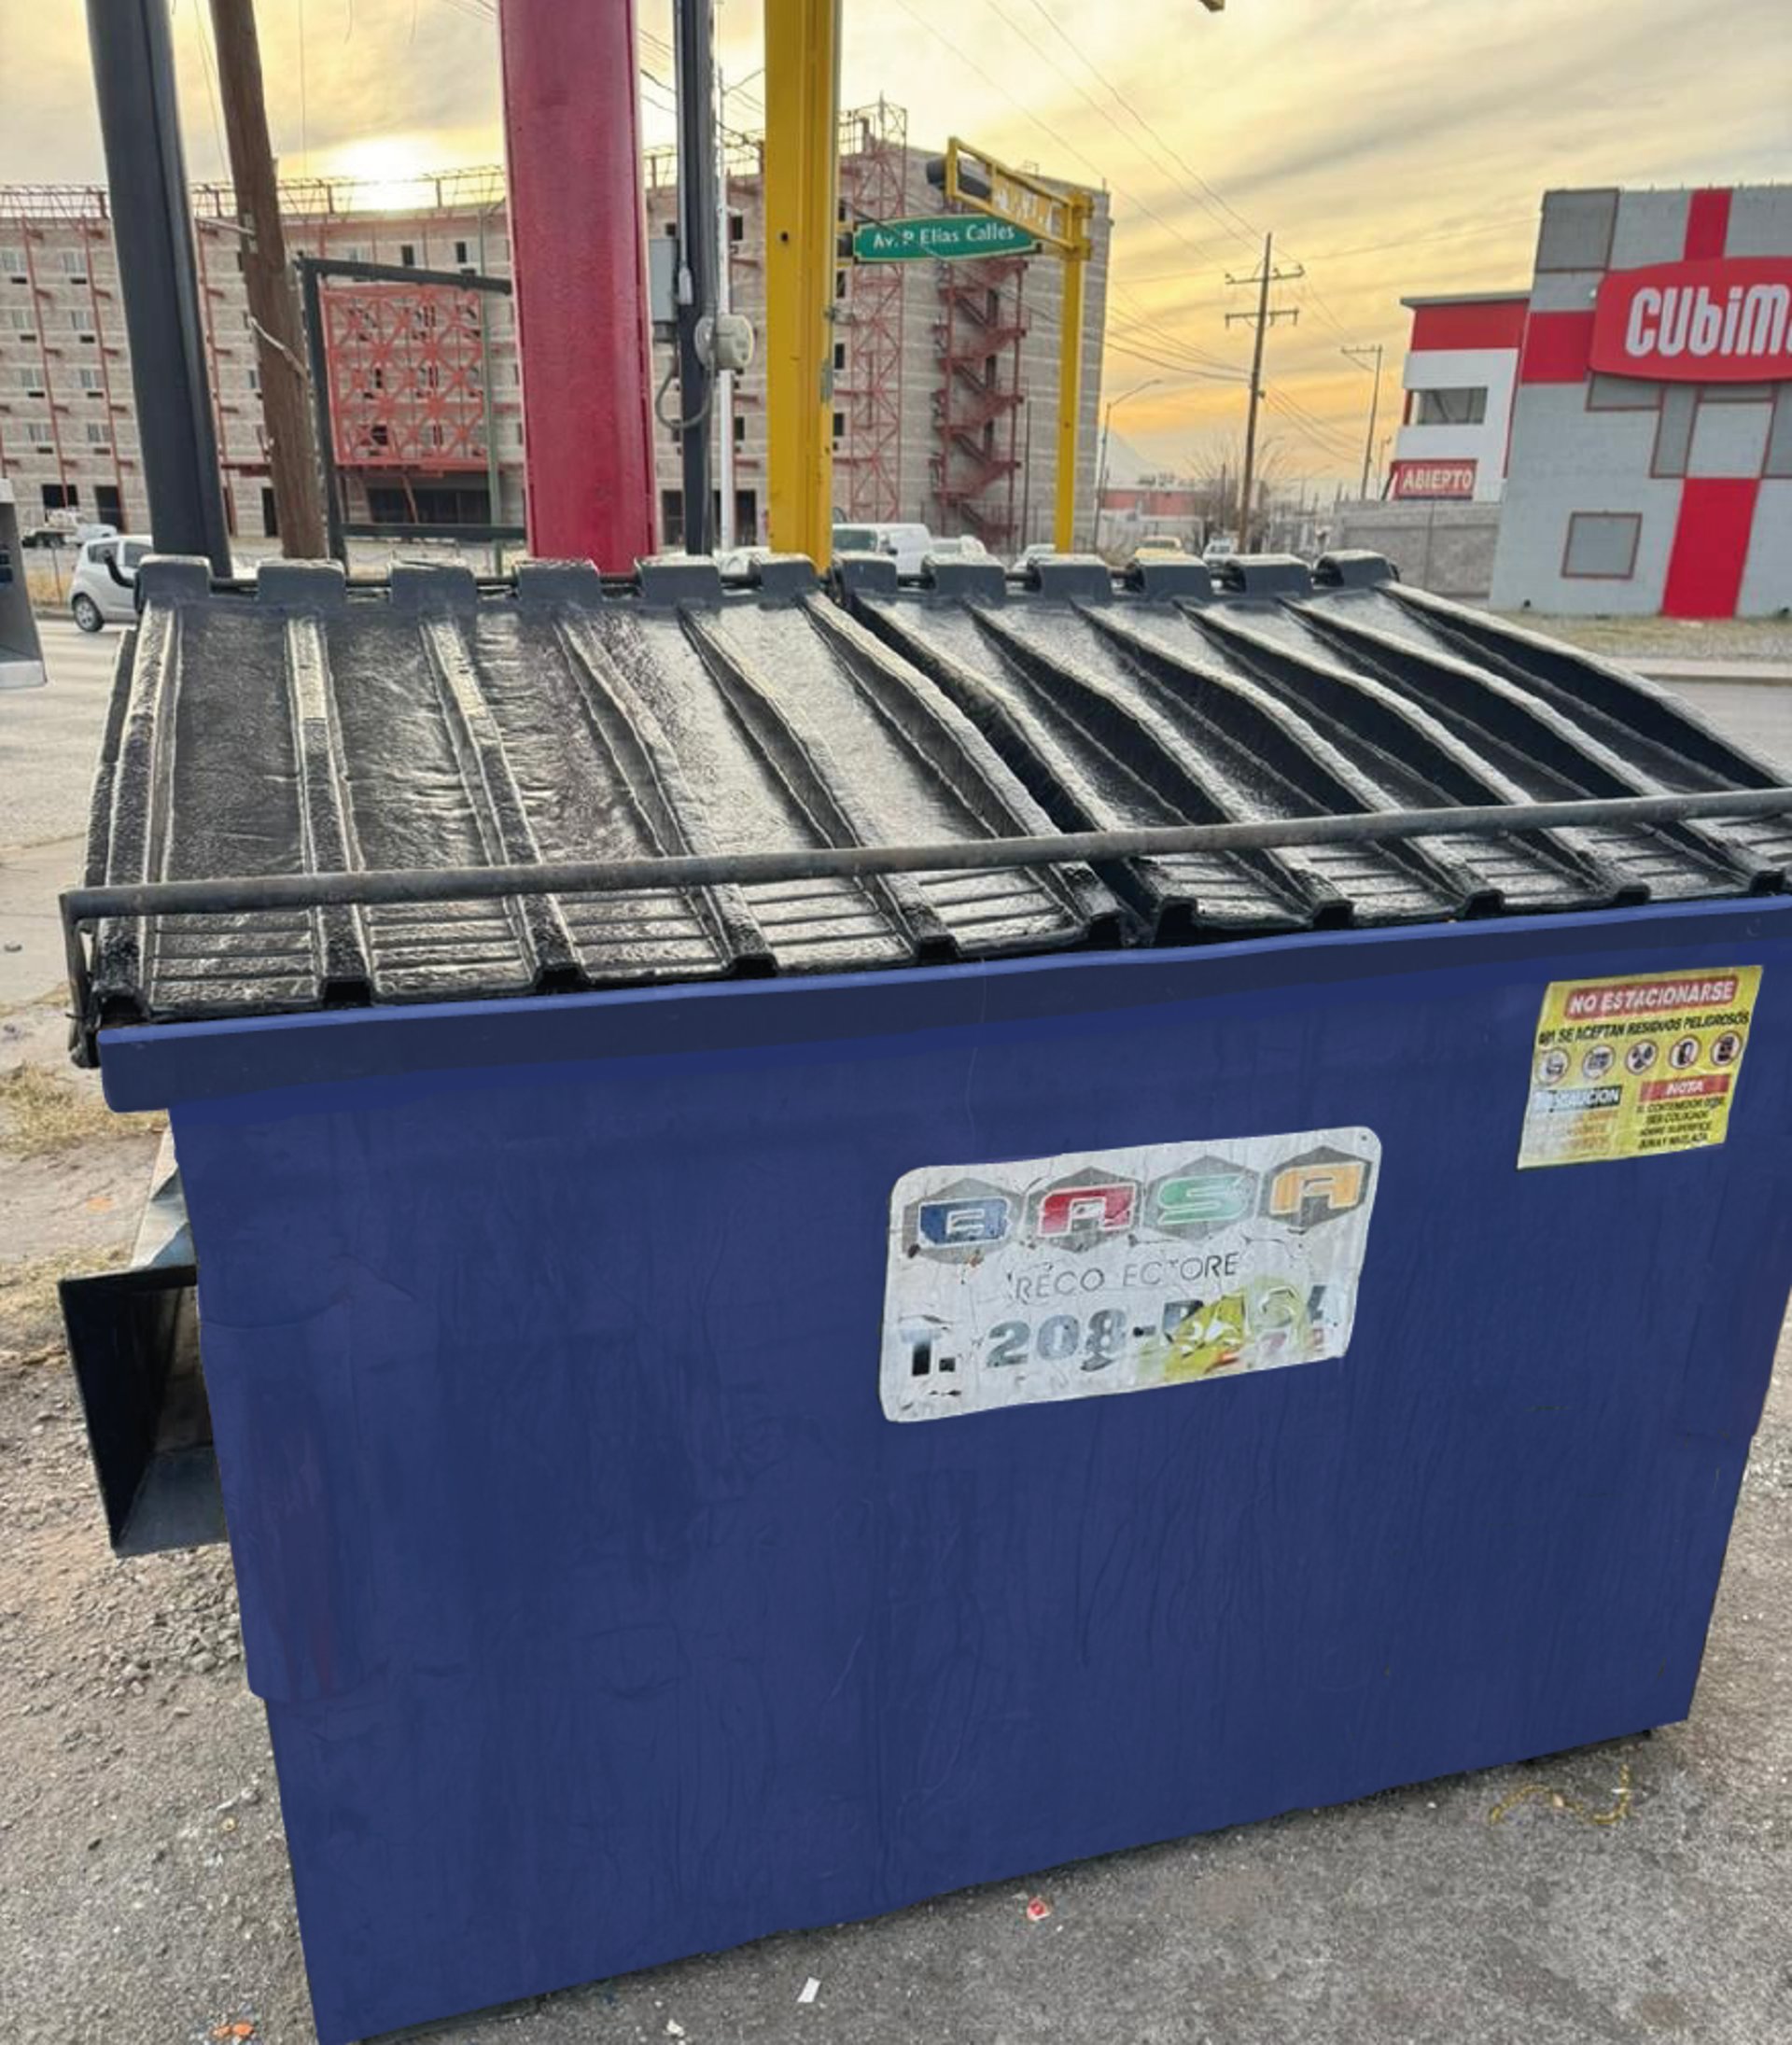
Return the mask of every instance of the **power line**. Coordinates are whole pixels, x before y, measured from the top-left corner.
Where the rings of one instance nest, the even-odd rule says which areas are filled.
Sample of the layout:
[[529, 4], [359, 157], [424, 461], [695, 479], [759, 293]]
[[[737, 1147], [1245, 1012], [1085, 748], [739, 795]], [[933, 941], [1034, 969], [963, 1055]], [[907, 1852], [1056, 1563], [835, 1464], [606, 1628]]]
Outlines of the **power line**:
[[[1046, 52], [1035, 47], [1035, 53], [1061, 78], [1129, 146], [1136, 148], [1139, 145], [1110, 111], [1092, 96], [1085, 87]], [[1241, 238], [1241, 230], [1227, 219], [1211, 198], [1202, 195], [1208, 189], [1197, 178], [1203, 189], [1198, 190], [1182, 184], [1171, 173], [1170, 179], [1231, 238]], [[1001, 0], [989, 0], [989, 5], [1017, 37], [1025, 39], [1026, 32], [1007, 11]], [[1043, 17], [1085, 64], [1088, 62], [1052, 20], [1048, 13]], [[1099, 73], [1094, 73], [1113, 97], [1120, 97]], [[1159, 161], [1157, 166], [1161, 171], [1166, 167]], [[1096, 67], [1088, 65], [1092, 73]]]
[[[1261, 231], [1193, 167], [1086, 55], [1039, 0], [1030, 0], [1030, 4], [1075, 57], [1168, 157], [1175, 161], [1208, 198], [1197, 200], [1227, 232], [1253, 244]], [[1222, 211], [1230, 220], [1222, 217]]]
[[1096, 181], [1096, 189], [1106, 189], [1152, 220], [1205, 262], [1211, 245], [1203, 245], [1193, 241], [1129, 190], [1109, 178], [1101, 167], [1014, 96], [1001, 83], [969, 56], [948, 35], [916, 9], [909, 0], [894, 0], [898, 7], [1029, 122], [1046, 135], [1054, 147], [1085, 166]]

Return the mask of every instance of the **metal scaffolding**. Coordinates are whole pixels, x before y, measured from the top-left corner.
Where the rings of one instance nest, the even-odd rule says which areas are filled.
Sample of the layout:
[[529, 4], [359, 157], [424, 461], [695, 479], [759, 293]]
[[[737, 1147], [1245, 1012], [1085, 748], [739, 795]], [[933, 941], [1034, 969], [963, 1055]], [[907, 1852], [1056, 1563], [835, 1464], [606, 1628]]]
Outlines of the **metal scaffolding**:
[[1015, 487], [1019, 469], [1018, 420], [1024, 395], [1020, 349], [1029, 328], [1024, 296], [1027, 258], [998, 258], [938, 265], [941, 314], [933, 330], [942, 380], [933, 396], [939, 445], [931, 464], [939, 529], [947, 534], [970, 532], [996, 553], [1008, 551], [1016, 528]]
[[[835, 447], [838, 491], [846, 512], [855, 520], [892, 521], [901, 517], [904, 264], [847, 265], [835, 347], [834, 399], [844, 429]], [[880, 98], [879, 102], [841, 114], [839, 183], [842, 232], [848, 232], [861, 222], [901, 217], [906, 211], [906, 110]]]

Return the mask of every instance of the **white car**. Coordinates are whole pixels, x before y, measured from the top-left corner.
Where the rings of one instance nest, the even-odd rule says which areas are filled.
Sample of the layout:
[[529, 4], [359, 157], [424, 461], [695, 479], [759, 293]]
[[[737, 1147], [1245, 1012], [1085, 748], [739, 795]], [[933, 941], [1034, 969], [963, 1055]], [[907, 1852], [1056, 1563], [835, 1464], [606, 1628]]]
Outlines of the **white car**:
[[974, 560], [986, 561], [993, 558], [981, 540], [973, 535], [962, 535], [931, 539], [923, 559], [926, 565], [948, 561]]
[[724, 581], [750, 581], [755, 567], [761, 562], [777, 557], [776, 550], [766, 546], [746, 545], [720, 552], [714, 556], [719, 574]]
[[1200, 556], [1210, 569], [1215, 568], [1235, 556], [1237, 550], [1235, 541], [1228, 536], [1216, 536], [1209, 539]]
[[[105, 535], [81, 540], [70, 581], [69, 607], [75, 623], [83, 632], [97, 633], [107, 623], [133, 623], [135, 615], [135, 573], [140, 562], [153, 548], [147, 536]], [[111, 573], [115, 565], [121, 581]]]

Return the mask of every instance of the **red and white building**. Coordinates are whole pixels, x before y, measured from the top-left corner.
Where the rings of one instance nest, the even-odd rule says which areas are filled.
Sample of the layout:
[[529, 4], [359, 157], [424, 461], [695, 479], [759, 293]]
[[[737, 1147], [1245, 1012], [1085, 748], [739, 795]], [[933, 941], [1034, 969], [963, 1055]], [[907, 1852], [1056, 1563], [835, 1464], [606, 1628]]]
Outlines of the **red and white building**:
[[1691, 619], [1770, 614], [1792, 608], [1792, 185], [1670, 190], [1574, 190], [1547, 193], [1518, 369], [1505, 495], [1491, 588], [1495, 607], [1562, 613], [1661, 613]]
[[[1359, 538], [1400, 555], [1404, 571], [1436, 581], [1433, 556], [1440, 504], [1499, 506], [1449, 526], [1449, 571], [1456, 594], [1487, 592], [1496, 608], [1691, 617], [1771, 614], [1792, 609], [1792, 185], [1648, 190], [1553, 190], [1545, 196], [1532, 287], [1527, 291], [1406, 299], [1414, 321], [1404, 379], [1407, 396], [1387, 496], [1414, 503], [1412, 539], [1390, 507], [1380, 508], [1391, 530]], [[1491, 523], [1498, 521], [1491, 563], [1485, 560]]]
[[1394, 500], [1499, 501], [1503, 491], [1509, 425], [1530, 294], [1524, 290], [1499, 293], [1402, 299], [1414, 316], [1404, 372], [1405, 402], [1386, 493]]

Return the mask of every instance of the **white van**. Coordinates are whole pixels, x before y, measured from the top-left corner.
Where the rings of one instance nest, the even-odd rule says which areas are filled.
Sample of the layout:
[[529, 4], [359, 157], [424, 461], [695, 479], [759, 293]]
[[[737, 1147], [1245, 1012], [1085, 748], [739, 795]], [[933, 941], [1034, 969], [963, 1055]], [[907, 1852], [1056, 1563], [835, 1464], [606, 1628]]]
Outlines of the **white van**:
[[894, 558], [900, 577], [919, 578], [928, 553], [936, 543], [926, 525], [912, 523], [878, 523], [871, 524], [840, 524], [832, 528], [833, 552], [878, 552]]

